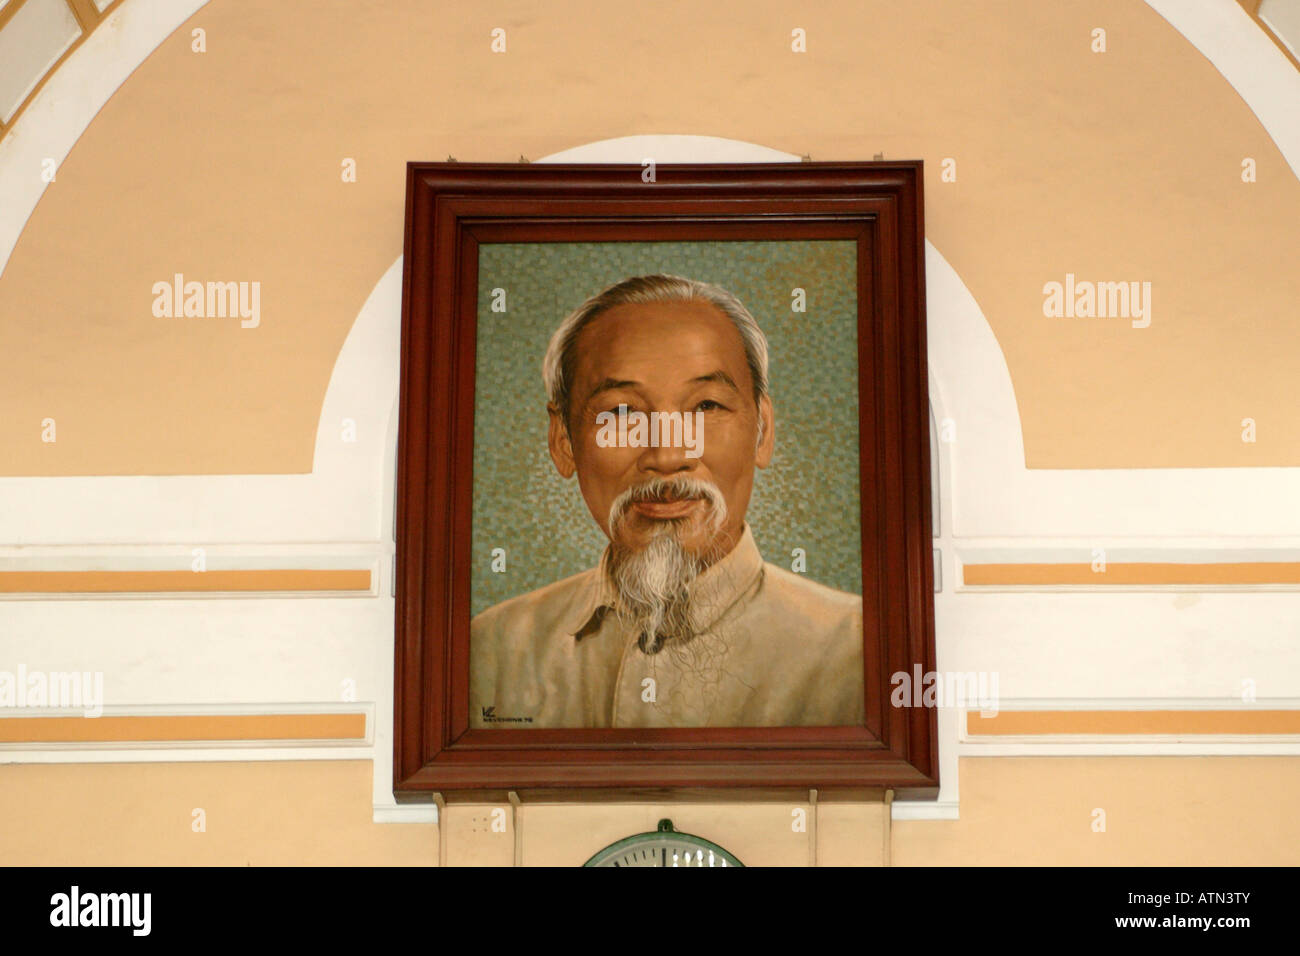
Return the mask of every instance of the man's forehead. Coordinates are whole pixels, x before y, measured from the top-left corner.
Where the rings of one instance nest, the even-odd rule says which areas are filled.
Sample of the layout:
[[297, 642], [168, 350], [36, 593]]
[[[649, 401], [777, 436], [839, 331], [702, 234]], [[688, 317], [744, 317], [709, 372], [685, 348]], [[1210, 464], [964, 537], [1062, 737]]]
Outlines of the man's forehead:
[[575, 344], [575, 379], [630, 377], [638, 371], [661, 378], [677, 378], [688, 380], [719, 368], [731, 371], [738, 384], [749, 375], [743, 340], [731, 320], [715, 306], [706, 302], [693, 302], [619, 305], [597, 316], [581, 332]]

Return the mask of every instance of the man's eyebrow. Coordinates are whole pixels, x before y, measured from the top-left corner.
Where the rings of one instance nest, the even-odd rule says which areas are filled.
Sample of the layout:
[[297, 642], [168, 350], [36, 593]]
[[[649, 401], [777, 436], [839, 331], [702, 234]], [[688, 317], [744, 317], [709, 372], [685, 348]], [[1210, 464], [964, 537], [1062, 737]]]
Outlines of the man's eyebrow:
[[596, 387], [588, 394], [587, 401], [589, 402], [599, 394], [603, 392], [615, 390], [636, 387], [642, 383], [630, 380], [618, 380], [607, 377], [596, 385]]
[[[588, 402], [603, 392], [637, 387], [642, 384], [634, 380], [620, 380], [608, 377], [596, 385], [586, 398]], [[721, 384], [739, 392], [739, 388], [732, 377], [725, 370], [720, 369], [691, 379], [691, 384], [704, 383], [716, 383]]]
[[740, 392], [739, 388], [733, 379], [726, 371], [720, 369], [705, 375], [699, 376], [691, 380], [694, 383], [702, 383], [715, 382], [729, 387], [735, 391]]

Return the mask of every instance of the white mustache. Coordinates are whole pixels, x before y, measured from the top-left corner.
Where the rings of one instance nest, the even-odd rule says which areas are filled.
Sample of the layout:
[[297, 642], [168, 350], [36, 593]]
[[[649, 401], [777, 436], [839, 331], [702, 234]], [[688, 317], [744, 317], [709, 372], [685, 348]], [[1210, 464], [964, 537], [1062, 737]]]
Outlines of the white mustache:
[[612, 537], [632, 505], [640, 502], [662, 500], [704, 499], [708, 504], [710, 529], [715, 532], [725, 523], [727, 510], [725, 499], [717, 486], [707, 480], [686, 476], [678, 476], [670, 478], [653, 478], [627, 489], [616, 498], [610, 508], [608, 524]]

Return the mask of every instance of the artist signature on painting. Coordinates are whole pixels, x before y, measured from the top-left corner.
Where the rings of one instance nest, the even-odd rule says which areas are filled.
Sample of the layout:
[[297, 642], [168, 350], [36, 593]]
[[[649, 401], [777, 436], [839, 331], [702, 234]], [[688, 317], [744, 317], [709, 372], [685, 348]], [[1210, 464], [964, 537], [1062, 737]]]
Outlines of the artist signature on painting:
[[495, 705], [481, 708], [481, 719], [485, 722], [498, 722], [529, 723], [533, 723], [533, 717], [515, 717], [499, 716], [495, 714]]

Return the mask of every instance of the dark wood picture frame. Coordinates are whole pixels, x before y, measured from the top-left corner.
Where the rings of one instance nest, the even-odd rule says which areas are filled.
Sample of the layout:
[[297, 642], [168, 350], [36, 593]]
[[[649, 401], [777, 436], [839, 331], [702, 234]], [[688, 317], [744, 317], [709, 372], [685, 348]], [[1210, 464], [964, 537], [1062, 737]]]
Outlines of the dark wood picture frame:
[[[399, 800], [439, 791], [540, 788], [891, 787], [932, 793], [938, 786], [936, 709], [890, 706], [891, 674], [935, 670], [928, 399], [926, 370], [922, 164], [917, 162], [659, 165], [649, 183], [638, 165], [410, 163], [407, 176], [397, 508], [394, 788]], [[863, 627], [866, 726], [684, 729], [471, 729], [468, 722], [472, 473], [478, 246], [492, 242], [641, 241], [687, 239], [854, 239], [858, 250], [858, 329]]]

